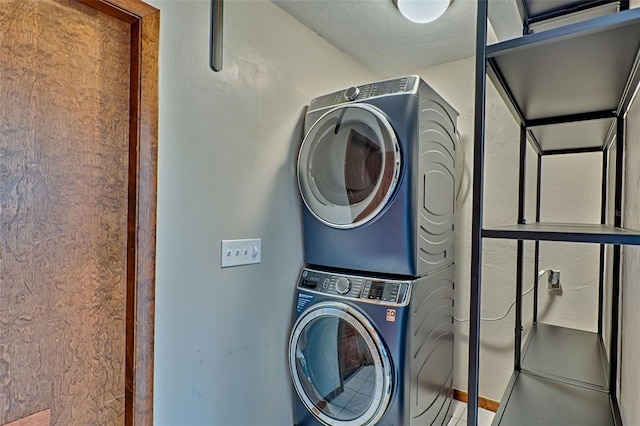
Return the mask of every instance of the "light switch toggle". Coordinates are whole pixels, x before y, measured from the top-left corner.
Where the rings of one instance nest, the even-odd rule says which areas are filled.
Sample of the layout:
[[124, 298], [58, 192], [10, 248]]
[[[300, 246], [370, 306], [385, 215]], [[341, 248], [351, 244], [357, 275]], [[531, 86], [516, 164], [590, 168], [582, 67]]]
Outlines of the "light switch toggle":
[[221, 257], [221, 268], [259, 263], [261, 262], [261, 239], [244, 239], [242, 240], [222, 240]]

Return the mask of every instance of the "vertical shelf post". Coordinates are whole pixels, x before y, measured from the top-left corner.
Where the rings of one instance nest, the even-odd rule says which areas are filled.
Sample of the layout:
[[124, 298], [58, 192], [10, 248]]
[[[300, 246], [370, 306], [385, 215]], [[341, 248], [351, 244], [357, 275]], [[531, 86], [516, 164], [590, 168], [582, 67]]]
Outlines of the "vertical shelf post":
[[[621, 245], [614, 245], [613, 260], [612, 304], [611, 323], [611, 336], [609, 384], [609, 390], [614, 399], [617, 400], [617, 381], [618, 349], [619, 309], [621, 270]], [[622, 113], [617, 116], [616, 147], [615, 193], [614, 222], [614, 227], [622, 227], [622, 193], [625, 137], [624, 139], [625, 123]]]
[[473, 188], [472, 223], [471, 269], [469, 340], [468, 378], [468, 398], [467, 421], [468, 426], [477, 426], [478, 418], [479, 374], [481, 284], [483, 207], [483, 182], [485, 131], [486, 63], [487, 22], [488, 14], [488, 0], [478, 0], [476, 37], [475, 92], [474, 143]]
[[[598, 301], [598, 333], [601, 337], [603, 334], [604, 297], [605, 274], [605, 268], [606, 244], [600, 244], [600, 257], [599, 261], [600, 265]], [[601, 208], [601, 224], [606, 225], [608, 181], [608, 159], [607, 150], [603, 150], [602, 167]]]
[[[540, 243], [537, 239], [535, 242], [534, 257], [534, 279], [533, 314], [533, 322], [537, 324], [538, 318], [538, 287], [539, 279], [538, 275], [539, 267], [539, 261]], [[541, 222], [541, 193], [542, 171], [542, 157], [541, 153], [537, 153], [537, 166], [536, 189], [536, 205], [535, 222]]]
[[[521, 370], [521, 359], [522, 337], [522, 307], [524, 268], [523, 240], [518, 240], [517, 245], [516, 291], [515, 333], [514, 356], [514, 368], [517, 372]], [[526, 171], [527, 129], [525, 125], [521, 123], [520, 130], [519, 161], [519, 176], [518, 213], [517, 224], [525, 224], [526, 178]]]

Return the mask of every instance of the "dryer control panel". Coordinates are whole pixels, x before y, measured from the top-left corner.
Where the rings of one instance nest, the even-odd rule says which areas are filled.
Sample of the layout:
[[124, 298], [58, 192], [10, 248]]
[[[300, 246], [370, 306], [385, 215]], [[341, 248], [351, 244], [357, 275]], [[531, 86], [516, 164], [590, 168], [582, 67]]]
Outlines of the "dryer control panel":
[[340, 274], [335, 274], [303, 268], [298, 284], [299, 289], [351, 299], [358, 299], [359, 301], [389, 305], [404, 305], [408, 304], [411, 283], [407, 281], [403, 281], [371, 278]]
[[312, 99], [310, 103], [308, 111], [312, 111], [320, 109], [334, 106], [353, 101], [358, 101], [383, 96], [401, 93], [408, 93], [413, 94], [417, 93], [419, 82], [418, 76], [407, 76], [405, 77], [397, 78], [359, 86], [355, 86], [322, 96]]

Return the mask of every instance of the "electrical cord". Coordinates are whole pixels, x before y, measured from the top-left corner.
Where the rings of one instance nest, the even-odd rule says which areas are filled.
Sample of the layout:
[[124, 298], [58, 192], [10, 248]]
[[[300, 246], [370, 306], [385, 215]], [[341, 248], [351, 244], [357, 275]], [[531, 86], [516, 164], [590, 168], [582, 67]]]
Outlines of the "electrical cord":
[[[491, 318], [480, 318], [481, 321], [486, 321], [490, 322], [495, 321], [499, 321], [507, 317], [515, 305], [517, 300], [514, 300], [510, 306], [505, 314], [499, 317]], [[539, 279], [549, 270], [543, 270], [539, 271], [537, 281], [541, 280]], [[460, 322], [467, 322], [471, 319], [461, 319], [454, 316], [454, 320]], [[529, 289], [522, 294], [522, 297], [530, 293], [534, 290], [535, 286]]]
[[[460, 134], [456, 128], [455, 133], [456, 137], [454, 141], [456, 148], [456, 168], [455, 172], [456, 186], [455, 201], [457, 208], [465, 197], [466, 199], [466, 190], [462, 199], [460, 198], [465, 171], [465, 160], [464, 145]], [[493, 318], [480, 318], [481, 321], [487, 321], [489, 322], [502, 320], [506, 318], [516, 304], [516, 300], [514, 300], [509, 307], [506, 313], [501, 316]], [[550, 270], [542, 270], [538, 272], [538, 282], [542, 276]], [[522, 298], [533, 291], [535, 287], [532, 287], [522, 294]], [[454, 316], [455, 321], [462, 322], [468, 322], [470, 319], [461, 319]]]

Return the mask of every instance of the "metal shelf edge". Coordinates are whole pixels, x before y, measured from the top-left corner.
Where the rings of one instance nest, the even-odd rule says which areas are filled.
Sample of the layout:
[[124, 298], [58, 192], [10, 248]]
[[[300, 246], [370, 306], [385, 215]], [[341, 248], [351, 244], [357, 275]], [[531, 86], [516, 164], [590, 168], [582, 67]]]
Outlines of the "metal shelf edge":
[[516, 371], [513, 371], [501, 400], [497, 411], [492, 422], [492, 426], [499, 426], [507, 406], [520, 372]]
[[[530, 224], [490, 228], [483, 228], [481, 233], [483, 238], [526, 240], [586, 243], [633, 245], [640, 245], [640, 232], [630, 230], [622, 228], [617, 228], [607, 225], [599, 225], [585, 226], [581, 224], [566, 224], [567, 229], [563, 229], [559, 224], [553, 224], [554, 229], [539, 227], [546, 225], [543, 223], [534, 223]], [[569, 229], [576, 226], [585, 227], [581, 230]]]
[[510, 52], [557, 41], [561, 41], [570, 38], [584, 36], [595, 33], [634, 24], [640, 22], [640, 8], [623, 11], [613, 14], [603, 16], [545, 31], [537, 33], [525, 35], [521, 37], [486, 46], [486, 57], [491, 58], [506, 54]]

